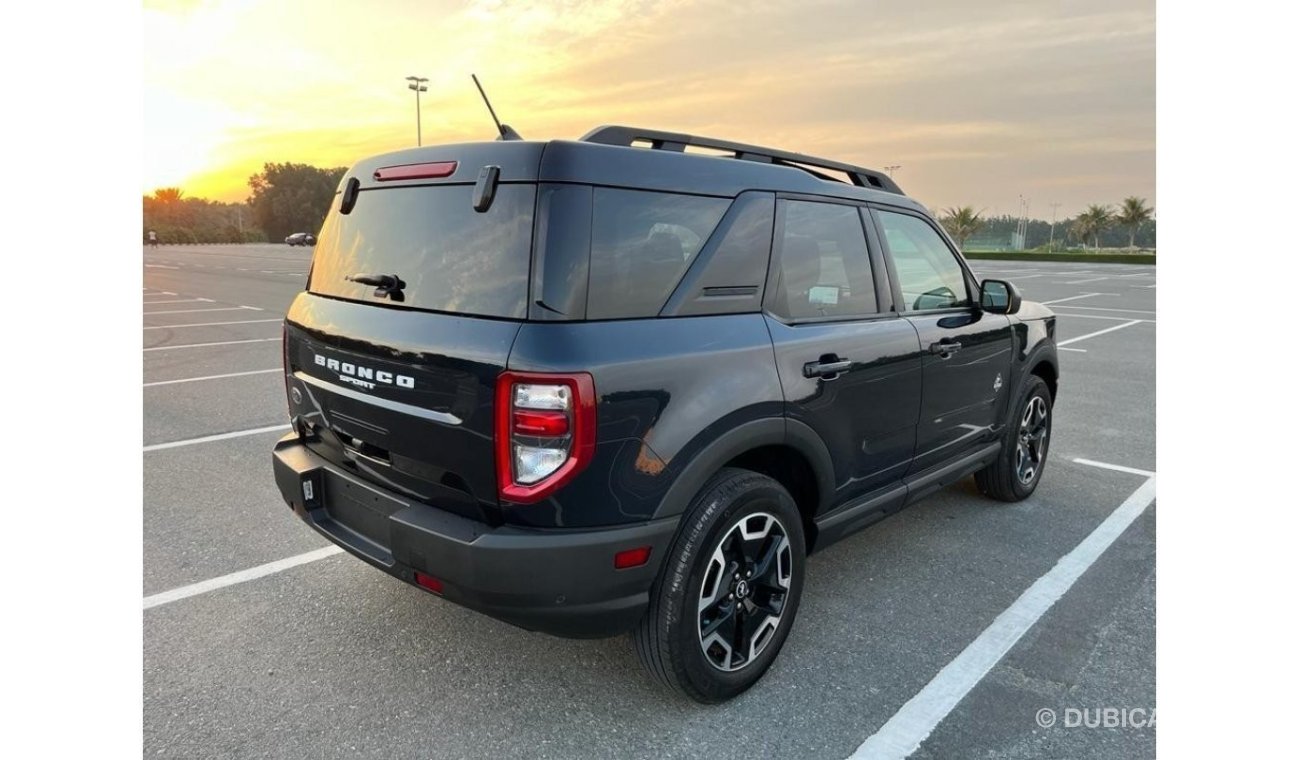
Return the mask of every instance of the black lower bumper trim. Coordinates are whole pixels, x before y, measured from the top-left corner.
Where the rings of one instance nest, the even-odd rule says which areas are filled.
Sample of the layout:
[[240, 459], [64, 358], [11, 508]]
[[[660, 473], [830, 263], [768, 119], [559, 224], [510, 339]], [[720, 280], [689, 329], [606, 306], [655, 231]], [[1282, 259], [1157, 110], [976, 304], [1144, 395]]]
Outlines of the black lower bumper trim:
[[[315, 454], [290, 433], [276, 444], [273, 454], [275, 477], [283, 497], [298, 516], [344, 550], [401, 579], [414, 584], [417, 570], [442, 581], [444, 598], [524, 628], [561, 636], [586, 638], [615, 635], [629, 630], [645, 612], [650, 589], [676, 527], [677, 518], [612, 528], [576, 530], [538, 530], [510, 526], [494, 527], [412, 501], [363, 480]], [[650, 562], [640, 567], [615, 571], [612, 558], [620, 550], [651, 545]]]

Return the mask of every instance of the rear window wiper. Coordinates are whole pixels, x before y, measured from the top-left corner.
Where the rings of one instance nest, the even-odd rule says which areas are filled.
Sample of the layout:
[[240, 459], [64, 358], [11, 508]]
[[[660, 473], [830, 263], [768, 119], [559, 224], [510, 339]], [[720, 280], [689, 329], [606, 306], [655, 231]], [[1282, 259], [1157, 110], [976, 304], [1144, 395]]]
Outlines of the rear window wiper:
[[402, 290], [406, 287], [406, 283], [395, 274], [380, 274], [358, 273], [344, 277], [348, 281], [364, 285], [376, 287], [375, 296], [382, 298], [387, 297], [394, 301], [400, 302], [404, 300]]

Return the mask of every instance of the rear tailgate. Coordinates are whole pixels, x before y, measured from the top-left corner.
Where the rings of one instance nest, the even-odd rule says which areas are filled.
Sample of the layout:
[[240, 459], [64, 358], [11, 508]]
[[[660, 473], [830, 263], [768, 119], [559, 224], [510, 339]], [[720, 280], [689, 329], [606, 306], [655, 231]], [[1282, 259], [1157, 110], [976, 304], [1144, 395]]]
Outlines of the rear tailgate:
[[[286, 354], [291, 413], [309, 427], [309, 446], [322, 456], [377, 485], [472, 519], [497, 522], [497, 489], [493, 442], [493, 403], [497, 378], [505, 369], [511, 345], [526, 314], [539, 144], [488, 143], [424, 148], [366, 160], [346, 175], [331, 209], [318, 237], [307, 292], [299, 295], [286, 317]], [[490, 207], [476, 212], [473, 199], [476, 180], [484, 166], [500, 166], [500, 180]], [[367, 535], [369, 518], [361, 508], [352, 527]], [[341, 198], [354, 192], [356, 202], [341, 210]], [[439, 168], [430, 176], [420, 166]]]
[[311, 449], [374, 483], [463, 516], [492, 522], [496, 493], [493, 441], [493, 408], [496, 379], [504, 367], [519, 324], [513, 322], [381, 308], [303, 294], [288, 312], [287, 345], [292, 408], [311, 429]]

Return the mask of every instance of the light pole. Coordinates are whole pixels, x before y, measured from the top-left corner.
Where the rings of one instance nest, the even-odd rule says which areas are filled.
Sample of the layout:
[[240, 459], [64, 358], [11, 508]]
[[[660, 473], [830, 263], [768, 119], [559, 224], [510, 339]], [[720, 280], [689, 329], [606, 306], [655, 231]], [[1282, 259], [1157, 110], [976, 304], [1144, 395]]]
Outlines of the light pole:
[[423, 77], [409, 76], [405, 78], [409, 82], [408, 89], [413, 90], [416, 96], [417, 130], [417, 146], [422, 145], [421, 123], [420, 102], [420, 93], [428, 90], [425, 84], [429, 79]]
[[1049, 235], [1049, 240], [1048, 253], [1052, 253], [1054, 242], [1054, 229], [1056, 222], [1058, 206], [1062, 205], [1058, 202], [1054, 202], [1050, 204], [1053, 211], [1051, 227], [1051, 231]]
[[892, 179], [893, 173], [896, 170], [902, 168], [901, 165], [890, 165], [883, 167], [889, 177]]

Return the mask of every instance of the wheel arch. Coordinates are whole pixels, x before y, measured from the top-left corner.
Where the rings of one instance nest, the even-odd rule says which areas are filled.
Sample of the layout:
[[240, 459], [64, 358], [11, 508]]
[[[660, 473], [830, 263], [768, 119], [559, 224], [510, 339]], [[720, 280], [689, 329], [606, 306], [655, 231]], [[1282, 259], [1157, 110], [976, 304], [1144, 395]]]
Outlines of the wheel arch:
[[682, 514], [710, 477], [725, 467], [738, 467], [762, 473], [778, 481], [791, 493], [803, 519], [803, 527], [808, 546], [814, 545], [816, 530], [814, 519], [831, 499], [835, 491], [833, 470], [829, 450], [812, 428], [799, 421], [773, 417], [749, 421], [729, 430], [712, 441], [695, 455], [667, 491], [655, 514], [656, 518]]

